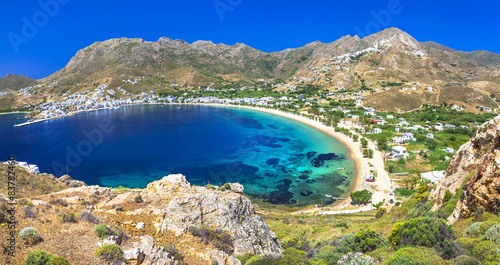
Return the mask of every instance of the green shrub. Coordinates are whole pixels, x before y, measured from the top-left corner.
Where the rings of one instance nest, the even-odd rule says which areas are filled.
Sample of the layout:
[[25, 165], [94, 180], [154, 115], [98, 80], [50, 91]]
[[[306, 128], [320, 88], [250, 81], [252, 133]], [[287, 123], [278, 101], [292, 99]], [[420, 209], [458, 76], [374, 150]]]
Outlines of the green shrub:
[[123, 252], [122, 248], [115, 244], [107, 244], [103, 246], [102, 246], [97, 249], [96, 248], [95, 254], [105, 261], [111, 262], [120, 261], [124, 261]]
[[475, 222], [467, 229], [466, 236], [469, 237], [477, 237], [481, 236], [481, 234], [480, 227], [482, 222]]
[[236, 258], [240, 260], [241, 264], [246, 264], [246, 262], [254, 256], [256, 255], [250, 252], [248, 252], [244, 254], [236, 257]]
[[207, 184], [205, 187], [208, 189], [212, 190], [215, 189], [215, 186], [210, 184]]
[[447, 264], [433, 249], [425, 248], [406, 247], [401, 249], [400, 249], [392, 256], [387, 260], [386, 265], [430, 265], [430, 264], [434, 265]]
[[385, 213], [385, 211], [386, 211], [384, 207], [381, 207], [377, 209], [375, 216], [376, 219], [380, 219]]
[[424, 217], [422, 218], [417, 218], [406, 221], [396, 223], [393, 228], [389, 237], [390, 242], [395, 245], [422, 246], [433, 248], [445, 259], [455, 258], [458, 254], [458, 247], [455, 243], [455, 233], [452, 227], [447, 225], [445, 220]]
[[110, 236], [114, 235], [118, 236], [119, 235], [116, 231], [112, 230], [109, 226], [103, 224], [99, 224], [101, 225], [97, 225], [94, 229], [94, 232], [99, 238], [104, 239]]
[[355, 236], [355, 251], [366, 253], [374, 250], [379, 246], [383, 244], [384, 239], [379, 233], [374, 230], [370, 228], [368, 229], [357, 232], [354, 236]]
[[478, 245], [484, 239], [480, 238], [470, 238], [464, 237], [456, 240], [456, 242], [462, 246], [464, 250], [466, 255], [472, 256], [474, 247]]
[[309, 264], [308, 261], [303, 258], [292, 255], [284, 255], [284, 257], [275, 260], [274, 261], [272, 257], [260, 261], [258, 261], [262, 263], [253, 263], [256, 264], [263, 264], [268, 265], [266, 264], [273, 265], [292, 265], [290, 264], [297, 265], [305, 265]]
[[347, 235], [339, 241], [339, 244], [337, 248], [338, 252], [346, 254], [346, 253], [354, 251], [356, 249], [355, 240], [355, 236], [351, 234], [349, 234]]
[[500, 225], [497, 224], [492, 226], [486, 231], [485, 238], [486, 239], [495, 242], [496, 244], [500, 244]]
[[491, 228], [494, 225], [500, 224], [498, 222], [492, 221], [485, 221], [481, 223], [480, 226], [479, 231], [480, 229], [480, 235], [483, 236], [486, 234], [487, 230]]
[[323, 247], [318, 251], [320, 252], [313, 256], [314, 261], [322, 262], [325, 264], [337, 264], [338, 260], [342, 258], [342, 253], [337, 252], [335, 247], [329, 246], [328, 245]]
[[474, 247], [473, 252], [473, 256], [478, 258], [482, 260], [486, 258], [486, 256], [497, 254], [497, 247], [495, 243], [491, 241], [487, 240], [481, 242], [476, 246]]
[[481, 264], [477, 258], [469, 256], [464, 255], [460, 255], [462, 256], [457, 257], [454, 261], [453, 265], [481, 265]]
[[292, 247], [290, 247], [286, 249], [281, 253], [284, 255], [291, 255], [299, 257], [302, 257], [306, 255], [306, 252], [304, 251], [302, 251]]
[[25, 265], [45, 265], [49, 260], [52, 256], [52, 255], [46, 252], [39, 250], [35, 250], [27, 254], [25, 261]]
[[183, 258], [181, 254], [179, 253], [178, 249], [173, 246], [169, 244], [165, 244], [163, 247], [167, 253], [168, 252], [170, 255], [170, 256], [174, 258], [174, 260], [182, 260]]
[[348, 222], [342, 222], [335, 225], [335, 226], [339, 228], [346, 228], [346, 229], [350, 226], [346, 223]]
[[452, 198], [453, 194], [447, 189], [446, 189], [443, 199], [444, 202], [447, 202]]
[[230, 188], [230, 184], [229, 183], [226, 183], [221, 187], [220, 188], [221, 191], [229, 190]]
[[372, 193], [369, 191], [365, 189], [364, 190], [353, 192], [350, 195], [351, 200], [355, 203], [365, 204], [369, 202], [372, 198]]
[[136, 195], [138, 196], [134, 197], [134, 201], [137, 203], [142, 203], [143, 201], [143, 200], [141, 195]]
[[59, 214], [60, 220], [61, 222], [66, 223], [77, 223], [77, 218], [75, 214], [73, 213], [63, 213], [63, 212]]
[[55, 256], [46, 252], [39, 250], [35, 250], [27, 254], [25, 261], [25, 265], [70, 265], [70, 263], [65, 259], [61, 257]]
[[42, 240], [42, 239], [38, 230], [32, 227], [27, 227], [20, 231], [19, 236], [20, 237], [23, 239], [27, 240], [31, 243], [36, 243]]
[[494, 255], [490, 255], [486, 256], [486, 257], [483, 262], [484, 265], [496, 265], [500, 264], [500, 254], [492, 254]]

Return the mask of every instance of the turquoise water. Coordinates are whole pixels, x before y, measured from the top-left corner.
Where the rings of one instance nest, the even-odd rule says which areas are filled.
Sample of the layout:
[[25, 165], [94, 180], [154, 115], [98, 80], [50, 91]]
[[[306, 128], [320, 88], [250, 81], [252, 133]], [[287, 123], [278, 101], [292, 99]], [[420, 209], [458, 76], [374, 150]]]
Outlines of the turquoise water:
[[[125, 107], [115, 110], [101, 110], [20, 127], [11, 126], [22, 121], [25, 114], [0, 115], [0, 161], [6, 161], [9, 155], [15, 155], [18, 161], [24, 161], [38, 165], [41, 171], [61, 176], [68, 169], [71, 176], [87, 183], [113, 187], [119, 186], [143, 188], [150, 182], [172, 173], [183, 173], [192, 184], [201, 185], [208, 184], [219, 185], [229, 182], [238, 182], [244, 185], [246, 194], [276, 204], [298, 205], [319, 204], [324, 195], [342, 196], [349, 190], [351, 181], [355, 174], [354, 163], [349, 157], [347, 148], [325, 133], [302, 123], [279, 116], [257, 111], [216, 106], [184, 105], [146, 105]], [[336, 170], [342, 166], [346, 170]]]

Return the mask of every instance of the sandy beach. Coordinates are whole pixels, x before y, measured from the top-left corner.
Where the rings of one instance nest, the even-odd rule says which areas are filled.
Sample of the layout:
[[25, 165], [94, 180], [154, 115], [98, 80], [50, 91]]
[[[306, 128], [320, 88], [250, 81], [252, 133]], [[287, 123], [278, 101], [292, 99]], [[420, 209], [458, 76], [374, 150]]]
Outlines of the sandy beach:
[[[363, 156], [360, 141], [354, 142], [353, 139], [339, 132], [335, 132], [335, 129], [315, 120], [299, 115], [274, 109], [261, 108], [250, 106], [227, 105], [211, 104], [204, 104], [202, 105], [219, 106], [241, 108], [260, 111], [281, 116], [301, 122], [324, 132], [328, 134], [345, 145], [349, 150], [350, 155], [356, 165], [356, 174], [351, 185], [351, 191], [367, 189], [373, 193], [372, 202], [374, 204], [381, 202], [385, 199], [385, 207], [389, 206], [390, 198], [395, 199], [390, 194], [392, 185], [391, 180], [384, 166], [384, 157], [383, 153], [375, 149], [376, 145], [370, 141], [368, 147], [374, 150], [374, 158], [367, 158]], [[348, 199], [332, 207], [335, 210], [329, 211], [323, 211], [313, 206], [297, 211], [301, 213], [314, 212], [321, 211], [321, 214], [339, 214], [352, 213], [372, 210], [373, 208], [371, 204], [359, 207], [351, 207], [351, 201], [349, 197]], [[377, 172], [376, 182], [366, 182], [366, 178], [371, 175], [370, 170]], [[348, 128], [348, 126], [342, 123], [338, 123], [340, 127]], [[359, 140], [363, 137], [360, 135]]]

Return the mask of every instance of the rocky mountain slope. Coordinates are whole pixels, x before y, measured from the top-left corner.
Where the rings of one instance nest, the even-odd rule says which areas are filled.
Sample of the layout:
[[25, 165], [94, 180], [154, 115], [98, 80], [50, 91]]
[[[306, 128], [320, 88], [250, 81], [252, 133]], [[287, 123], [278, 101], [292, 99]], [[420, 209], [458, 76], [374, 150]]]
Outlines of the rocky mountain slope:
[[127, 38], [113, 39], [95, 43], [79, 51], [63, 69], [38, 82], [37, 94], [46, 96], [49, 101], [57, 101], [64, 93], [81, 92], [107, 83], [110, 89], [121, 87], [134, 95], [153, 90], [170, 94], [178, 89], [195, 89], [199, 86], [209, 86], [217, 88], [235, 88], [267, 82], [274, 85], [274, 90], [291, 92], [309, 85], [333, 92], [342, 90], [359, 91], [371, 91], [375, 93], [365, 95], [364, 105], [382, 110], [397, 110], [406, 111], [417, 108], [424, 104], [439, 104], [444, 103], [468, 106], [482, 106], [497, 108], [498, 104], [491, 98], [500, 91], [500, 55], [482, 51], [469, 53], [457, 51], [432, 42], [419, 42], [407, 33], [395, 28], [390, 28], [364, 38], [347, 35], [331, 43], [313, 42], [299, 48], [267, 53], [239, 43], [234, 45], [216, 44], [209, 41], [198, 41], [190, 44], [182, 40], [174, 40], [162, 37], [155, 42]]
[[14, 90], [27, 87], [32, 86], [36, 83], [37, 79], [32, 79], [23, 75], [21, 76], [14, 74], [7, 74], [7, 75], [1, 78], [0, 79], [0, 92], [2, 92]]
[[460, 218], [467, 218], [472, 216], [476, 213], [486, 212], [498, 213], [500, 210], [500, 122], [500, 115], [495, 118], [483, 124], [472, 138], [467, 143], [462, 146], [452, 159], [449, 167], [444, 178], [440, 181], [428, 198], [437, 200], [432, 210], [437, 210], [442, 203], [447, 190], [453, 193], [465, 183], [463, 187], [463, 193], [453, 213], [448, 217], [448, 221], [452, 223], [456, 221]]

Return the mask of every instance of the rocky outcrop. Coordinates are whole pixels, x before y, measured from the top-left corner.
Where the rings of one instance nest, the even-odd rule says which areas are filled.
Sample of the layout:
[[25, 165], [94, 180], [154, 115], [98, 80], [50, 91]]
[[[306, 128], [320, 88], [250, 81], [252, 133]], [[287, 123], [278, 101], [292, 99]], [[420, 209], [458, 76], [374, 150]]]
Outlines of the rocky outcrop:
[[142, 236], [140, 242], [136, 242], [133, 249], [125, 250], [124, 253], [124, 258], [136, 262], [131, 264], [142, 264], [153, 265], [160, 264], [171, 265], [178, 264], [170, 255], [163, 247], [156, 245], [154, 239], [150, 236]]
[[235, 255], [240, 255], [248, 252], [260, 254], [275, 253], [280, 253], [282, 248], [276, 236], [256, 213], [250, 200], [242, 195], [243, 187], [238, 184], [229, 184], [230, 188], [223, 190], [191, 186], [183, 175], [178, 174], [167, 176], [160, 180], [150, 183], [141, 193], [143, 200], [160, 210], [160, 217], [156, 224], [157, 232], [171, 231], [178, 235], [185, 233], [190, 226], [205, 225], [214, 228], [219, 228], [230, 234], [233, 238]]
[[59, 178], [59, 181], [65, 184], [69, 187], [72, 188], [84, 186], [88, 186], [82, 181], [72, 179], [69, 175], [64, 175]]
[[459, 218], [466, 218], [471, 216], [475, 212], [481, 208], [487, 211], [497, 213], [500, 209], [500, 180], [499, 176], [500, 158], [500, 116], [497, 117], [482, 125], [468, 142], [462, 146], [452, 159], [449, 167], [444, 178], [440, 181], [428, 198], [437, 200], [432, 210], [437, 210], [443, 202], [443, 199], [446, 189], [453, 193], [470, 177], [468, 184], [464, 186], [463, 194], [458, 202], [455, 210], [448, 219], [449, 223], [453, 223]]

